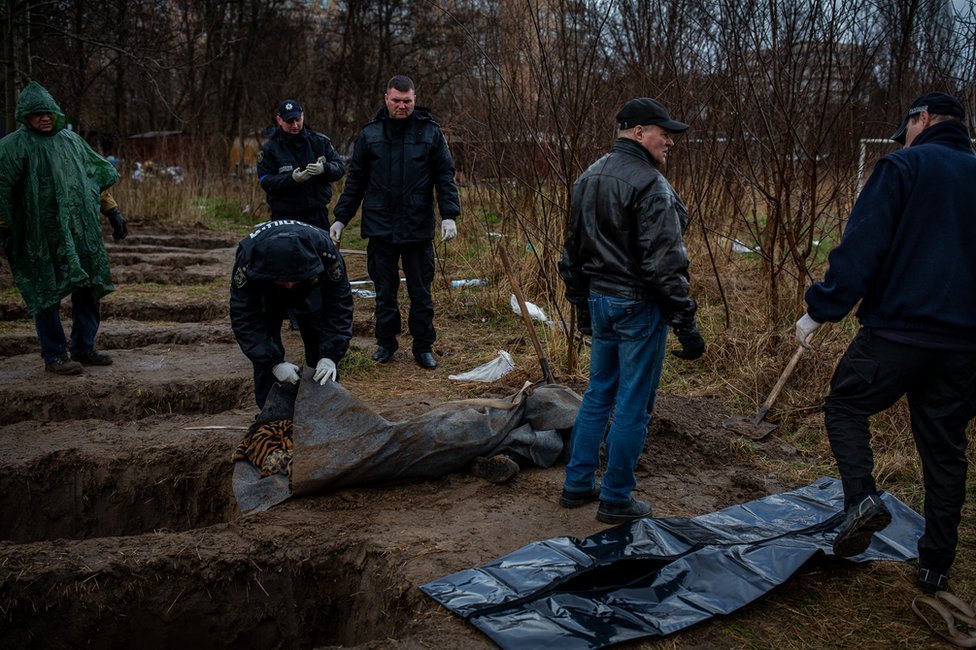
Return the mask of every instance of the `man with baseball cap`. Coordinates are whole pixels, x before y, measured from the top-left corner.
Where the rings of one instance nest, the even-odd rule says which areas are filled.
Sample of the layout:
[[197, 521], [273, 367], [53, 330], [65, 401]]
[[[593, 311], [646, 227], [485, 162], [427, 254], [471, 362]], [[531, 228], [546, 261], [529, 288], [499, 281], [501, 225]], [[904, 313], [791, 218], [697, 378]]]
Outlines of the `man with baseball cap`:
[[945, 93], [927, 93], [912, 103], [900, 128], [890, 138], [906, 146], [879, 161], [853, 208], [840, 244], [830, 254], [826, 277], [806, 291], [807, 313], [796, 323], [796, 336], [804, 347], [823, 322], [838, 322], [860, 301], [857, 316], [862, 326], [835, 370], [825, 408], [825, 427], [844, 487], [846, 514], [832, 546], [836, 556], [859, 556], [870, 544], [873, 534], [887, 526], [891, 519], [875, 485], [869, 419], [907, 395], [914, 439], [921, 458], [925, 491], [925, 532], [918, 542], [919, 562], [918, 585], [926, 591], [944, 590], [956, 552], [959, 525], [966, 494], [966, 426], [976, 412], [976, 286], [976, 206], [971, 189], [976, 177], [976, 160], [961, 103]]
[[340, 179], [345, 173], [345, 165], [326, 135], [315, 132], [305, 126], [303, 108], [297, 100], [287, 98], [278, 105], [275, 115], [277, 127], [258, 155], [258, 173], [260, 184], [266, 193], [273, 219], [294, 219], [329, 230], [328, 207], [332, 197], [332, 182]]
[[[688, 257], [682, 240], [688, 217], [685, 206], [659, 169], [666, 163], [675, 135], [690, 127], [671, 118], [664, 106], [651, 98], [637, 98], [626, 102], [617, 114], [618, 136], [610, 152], [594, 163], [574, 182], [571, 199], [571, 215], [559, 268], [567, 287], [566, 298], [576, 307], [580, 331], [593, 334], [589, 382], [573, 428], [570, 453], [560, 504], [571, 509], [598, 500], [597, 520], [614, 525], [652, 515], [650, 505], [631, 496], [636, 484], [635, 468], [642, 451], [660, 377], [669, 325], [683, 347], [672, 354], [683, 359], [697, 359], [706, 348], [696, 324], [696, 305], [689, 292]], [[607, 464], [599, 490], [594, 483], [604, 437], [606, 441]]]
[[964, 109], [957, 99], [947, 94], [939, 92], [934, 92], [923, 95], [914, 101], [907, 111], [904, 119], [898, 130], [888, 138], [904, 146], [911, 146], [912, 142], [917, 135], [935, 121], [951, 118], [962, 120], [965, 116]]

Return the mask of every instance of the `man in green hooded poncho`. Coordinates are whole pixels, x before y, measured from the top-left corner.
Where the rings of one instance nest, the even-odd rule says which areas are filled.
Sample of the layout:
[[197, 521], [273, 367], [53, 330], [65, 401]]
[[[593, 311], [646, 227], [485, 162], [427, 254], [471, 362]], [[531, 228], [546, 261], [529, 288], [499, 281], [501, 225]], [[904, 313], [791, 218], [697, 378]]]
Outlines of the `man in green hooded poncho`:
[[[83, 365], [110, 365], [111, 358], [93, 348], [99, 324], [99, 300], [113, 290], [108, 257], [102, 238], [98, 213], [105, 212], [117, 241], [127, 235], [127, 223], [107, 191], [119, 178], [117, 170], [67, 127], [65, 116], [48, 91], [33, 81], [20, 93], [15, 116], [22, 127], [0, 140], [0, 246], [5, 251], [15, 283], [34, 319], [46, 370], [58, 374], [81, 374]], [[72, 299], [72, 321], [70, 355], [60, 317], [60, 299], [70, 295]]]

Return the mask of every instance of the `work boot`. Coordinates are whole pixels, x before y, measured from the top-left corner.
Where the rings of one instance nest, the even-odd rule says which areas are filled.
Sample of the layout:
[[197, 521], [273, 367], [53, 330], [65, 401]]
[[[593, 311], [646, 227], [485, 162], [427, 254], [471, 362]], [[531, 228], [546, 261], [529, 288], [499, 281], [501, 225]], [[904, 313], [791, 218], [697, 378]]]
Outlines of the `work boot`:
[[392, 360], [395, 350], [396, 349], [379, 345], [373, 354], [372, 359], [380, 363], [386, 363]]
[[82, 366], [79, 362], [69, 359], [67, 355], [63, 355], [50, 362], [45, 362], [45, 371], [61, 375], [77, 375], [82, 374], [83, 370]]
[[946, 590], [948, 579], [948, 574], [940, 572], [936, 570], [920, 566], [918, 571], [917, 584], [920, 589], [929, 593], [933, 593]]
[[517, 475], [520, 469], [518, 463], [513, 459], [503, 454], [498, 454], [489, 459], [484, 457], [477, 457], [472, 463], [470, 471], [473, 475], [493, 483], [499, 484], [507, 482]]
[[845, 518], [833, 543], [833, 553], [840, 557], [851, 557], [861, 554], [869, 547], [873, 534], [885, 528], [891, 521], [891, 516], [878, 494], [867, 494], [853, 503], [846, 509]]
[[430, 370], [436, 368], [437, 362], [431, 351], [417, 353], [414, 355], [416, 361], [422, 368]]
[[73, 351], [71, 354], [71, 359], [85, 365], [107, 366], [113, 363], [112, 358], [108, 355], [100, 352], [94, 349], [83, 351]]
[[620, 524], [652, 516], [652, 511], [651, 507], [647, 502], [641, 501], [631, 497], [627, 503], [619, 504], [611, 503], [601, 500], [596, 517], [597, 520], [608, 524]]
[[579, 492], [569, 491], [564, 488], [560, 497], [559, 502], [562, 507], [569, 508], [577, 508], [593, 502], [599, 500], [600, 493], [598, 488], [592, 488], [588, 491], [584, 492]]

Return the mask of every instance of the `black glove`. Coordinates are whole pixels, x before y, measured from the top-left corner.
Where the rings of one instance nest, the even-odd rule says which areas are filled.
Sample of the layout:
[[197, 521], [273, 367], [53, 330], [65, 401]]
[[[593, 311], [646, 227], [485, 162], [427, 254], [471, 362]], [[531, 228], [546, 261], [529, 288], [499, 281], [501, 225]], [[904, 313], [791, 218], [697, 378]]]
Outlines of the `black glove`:
[[577, 313], [577, 328], [582, 335], [592, 336], [591, 314], [587, 303], [584, 303], [580, 305], [576, 305]]
[[692, 325], [692, 327], [683, 329], [675, 329], [674, 332], [682, 347], [682, 350], [672, 350], [671, 354], [676, 357], [685, 360], [692, 360], [697, 359], [702, 356], [705, 350], [705, 343], [698, 330], [697, 325]]
[[113, 229], [113, 240], [122, 240], [128, 235], [127, 222], [118, 208], [116, 207], [105, 213], [107, 218]]

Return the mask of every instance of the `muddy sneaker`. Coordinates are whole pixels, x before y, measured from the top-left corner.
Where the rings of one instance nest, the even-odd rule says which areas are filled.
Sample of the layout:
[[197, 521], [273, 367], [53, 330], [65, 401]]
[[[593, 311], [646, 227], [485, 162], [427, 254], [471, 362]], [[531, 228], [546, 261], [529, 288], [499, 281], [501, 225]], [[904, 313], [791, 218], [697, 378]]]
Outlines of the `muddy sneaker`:
[[869, 547], [873, 534], [885, 528], [891, 521], [891, 515], [882, 502], [880, 496], [873, 494], [868, 494], [846, 509], [845, 518], [833, 543], [833, 553], [840, 557], [851, 557], [861, 554]]
[[49, 363], [45, 363], [45, 371], [61, 375], [77, 375], [83, 372], [82, 365], [76, 361], [70, 360], [66, 355], [56, 359]]
[[935, 593], [939, 591], [945, 591], [947, 586], [948, 579], [948, 575], [929, 568], [920, 567], [918, 572], [917, 583], [919, 588], [929, 593]]
[[517, 462], [511, 458], [502, 454], [499, 454], [491, 458], [478, 457], [472, 463], [470, 470], [473, 475], [493, 483], [501, 484], [511, 480], [514, 476], [518, 474], [520, 468]]
[[71, 359], [82, 364], [86, 365], [107, 366], [113, 363], [112, 359], [109, 355], [99, 352], [94, 349], [84, 351], [71, 353]]
[[560, 497], [559, 502], [562, 507], [569, 508], [577, 508], [593, 502], [599, 500], [600, 493], [598, 488], [593, 488], [589, 491], [585, 492], [579, 492], [569, 491], [564, 488]]
[[647, 502], [641, 501], [631, 497], [628, 503], [620, 504], [611, 503], [601, 500], [596, 517], [597, 520], [608, 524], [619, 524], [643, 518], [652, 516], [652, 511], [651, 507]]

